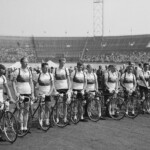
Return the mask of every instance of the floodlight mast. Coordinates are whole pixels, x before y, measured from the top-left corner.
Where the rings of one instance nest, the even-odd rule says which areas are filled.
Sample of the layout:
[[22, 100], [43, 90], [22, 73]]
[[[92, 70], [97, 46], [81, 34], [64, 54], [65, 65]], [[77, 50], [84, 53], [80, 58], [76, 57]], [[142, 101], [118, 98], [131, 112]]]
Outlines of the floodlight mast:
[[[97, 37], [95, 36], [101, 37], [101, 41], [102, 39], [101, 43], [103, 43], [104, 29], [104, 0], [93, 0], [93, 37]], [[80, 59], [83, 60], [84, 55], [87, 49], [86, 47], [88, 43], [88, 35], [83, 49], [81, 55]]]
[[103, 38], [104, 32], [104, 0], [93, 0], [93, 36], [102, 36]]

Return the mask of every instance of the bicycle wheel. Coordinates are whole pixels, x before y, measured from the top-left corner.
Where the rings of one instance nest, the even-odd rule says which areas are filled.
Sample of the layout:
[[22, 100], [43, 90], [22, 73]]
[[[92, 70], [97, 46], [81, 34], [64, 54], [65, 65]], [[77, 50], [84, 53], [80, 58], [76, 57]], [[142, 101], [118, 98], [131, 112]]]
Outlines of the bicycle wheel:
[[17, 131], [16, 133], [17, 129], [17, 124], [16, 120], [14, 116], [11, 112], [8, 111], [4, 113], [3, 117], [2, 121], [3, 119], [3, 129], [2, 129], [5, 135], [7, 141], [11, 143], [14, 143], [16, 141], [17, 137]]
[[[16, 118], [18, 130], [17, 131], [18, 137], [23, 137], [28, 134], [32, 125], [32, 118], [30, 113], [27, 109], [23, 108], [19, 108], [21, 109], [17, 109], [14, 113], [15, 118]], [[25, 124], [25, 123], [27, 120], [27, 124], [26, 127], [27, 125], [27, 130], [24, 130], [23, 128]], [[25, 122], [24, 117], [25, 115], [29, 115], [27, 117], [27, 119]]]
[[87, 109], [88, 116], [90, 120], [95, 122], [99, 121], [99, 120], [101, 116], [101, 105], [100, 101], [99, 101], [95, 99], [91, 100], [88, 104]]
[[109, 113], [110, 117], [114, 119], [115, 120], [122, 120], [120, 119], [124, 118], [126, 111], [126, 106], [124, 100], [119, 98], [115, 98], [111, 99], [111, 100], [108, 107], [109, 111]]
[[85, 107], [84, 107], [86, 102], [80, 99], [78, 101], [79, 105], [78, 106], [79, 116], [80, 120], [82, 120], [81, 118], [82, 114], [84, 117], [85, 111]]
[[139, 106], [137, 101], [133, 101], [130, 99], [129, 99], [126, 106], [126, 116], [133, 119], [136, 118], [139, 114]]
[[40, 106], [39, 109], [39, 119], [38, 119], [40, 127], [43, 131], [48, 131], [51, 126], [51, 113], [49, 107], [45, 104], [44, 104]]
[[77, 124], [80, 120], [79, 106], [79, 102], [80, 101], [76, 100], [71, 102], [71, 107], [70, 105], [71, 109], [71, 121], [75, 124]]
[[106, 106], [104, 102], [104, 97], [102, 96], [100, 97], [101, 109], [101, 116], [106, 116]]
[[58, 103], [54, 106], [52, 114], [53, 121], [55, 124], [56, 125], [59, 127], [64, 127], [68, 125], [68, 122], [64, 122], [64, 116], [65, 118], [64, 111], [65, 111], [64, 108], [65, 110], [64, 105], [67, 105], [63, 103], [65, 102], [56, 102]]
[[145, 111], [150, 114], [150, 101], [148, 100], [144, 100], [143, 103], [143, 111]]

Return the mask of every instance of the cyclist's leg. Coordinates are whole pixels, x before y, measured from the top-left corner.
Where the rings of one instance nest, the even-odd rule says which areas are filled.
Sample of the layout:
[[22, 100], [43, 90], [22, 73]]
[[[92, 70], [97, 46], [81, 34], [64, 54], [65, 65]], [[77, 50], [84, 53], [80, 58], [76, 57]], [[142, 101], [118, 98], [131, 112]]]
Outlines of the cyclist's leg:
[[64, 92], [63, 102], [64, 100], [63, 105], [64, 110], [63, 108], [64, 112], [64, 122], [65, 122], [69, 121], [67, 119], [67, 111], [68, 107], [67, 109], [68, 106], [66, 102], [67, 102], [68, 96], [67, 91], [69, 90], [64, 90], [63, 94]]
[[50, 96], [46, 96], [45, 99], [45, 105], [46, 105], [45, 109], [46, 123], [47, 124], [49, 124], [49, 120], [50, 116], [49, 118], [50, 113], [49, 115], [50, 103], [51, 101]]
[[[74, 118], [74, 120], [77, 120], [78, 115], [79, 111], [78, 108], [77, 95], [76, 96], [76, 102], [74, 102], [74, 107], [73, 105], [74, 109], [73, 107], [74, 110], [72, 110], [76, 112]], [[75, 92], [77, 92], [77, 90], [73, 90], [73, 94]]]
[[19, 115], [20, 123], [20, 130], [22, 130], [23, 132], [24, 128], [24, 121], [23, 117], [24, 119], [23, 112], [24, 114], [23, 109], [20, 109], [22, 110], [18, 112], [21, 113], [17, 115]]
[[78, 91], [77, 97], [78, 97], [81, 102], [81, 120], [84, 120], [84, 109], [83, 96], [81, 92], [82, 91]]
[[145, 100], [148, 100], [148, 90], [145, 86], [144, 88]]
[[105, 111], [106, 116], [109, 116], [108, 104], [107, 106], [110, 96], [110, 94], [108, 90], [104, 90], [103, 92], [104, 94], [104, 105], [106, 108], [106, 113]]
[[[63, 112], [65, 117], [64, 118], [66, 117], [67, 119], [66, 115], [67, 117], [66, 113], [67, 115], [67, 110], [66, 105], [67, 104], [63, 103]], [[67, 92], [67, 90], [61, 89], [60, 89], [56, 91], [60, 94], [63, 94]], [[58, 115], [60, 110], [58, 109], [56, 109], [56, 118], [57, 116], [56, 121], [59, 122], [59, 116]]]
[[103, 91], [104, 95], [104, 103], [106, 107], [107, 105], [107, 103], [109, 99], [110, 95], [109, 91], [107, 89]]
[[[24, 113], [22, 108], [21, 111], [17, 111], [19, 112], [18, 117], [20, 124], [20, 130], [23, 131], [24, 129]], [[21, 103], [19, 103], [19, 108], [21, 105]], [[23, 96], [22, 94], [21, 96]], [[24, 105], [23, 107], [25, 107]]]
[[[102, 117], [102, 101], [100, 101], [100, 97], [99, 96], [95, 98], [99, 99], [97, 101], [98, 107], [99, 117], [103, 118]], [[95, 92], [95, 94], [96, 94], [96, 93]]]
[[86, 102], [84, 106], [85, 112], [84, 116], [87, 117], [88, 115], [87, 111], [88, 101], [87, 103], [88, 98], [88, 94], [89, 93], [85, 92], [85, 100]]
[[[56, 104], [56, 122], [58, 123], [59, 122], [59, 118], [58, 113], [59, 115], [59, 110], [57, 109], [58, 107]], [[58, 89], [57, 92], [59, 93]], [[57, 102], [56, 100], [55, 103]]]
[[143, 86], [139, 86], [140, 95], [141, 101], [143, 99], [144, 95], [144, 91]]
[[64, 109], [64, 122], [67, 122], [67, 107], [66, 103], [63, 103], [64, 107], [63, 105]]
[[[148, 98], [148, 89], [145, 87], [143, 87], [143, 92], [145, 96], [145, 101], [147, 104]], [[146, 108], [144, 106], [143, 111], [146, 111]]]
[[[124, 101], [126, 105], [127, 103], [127, 99], [128, 95], [126, 94], [128, 94], [126, 90], [124, 90]], [[126, 109], [126, 114], [128, 114], [128, 109]]]
[[[23, 127], [24, 129], [22, 130], [27, 130], [27, 127], [29, 115], [28, 112], [24, 112], [23, 121]], [[24, 103], [24, 108], [28, 110], [29, 112], [29, 99], [27, 98], [25, 98]]]
[[137, 99], [135, 97], [136, 93], [134, 91], [132, 94], [132, 101], [133, 107], [132, 112], [133, 116], [135, 114], [135, 110], [134, 106], [136, 105], [137, 101]]

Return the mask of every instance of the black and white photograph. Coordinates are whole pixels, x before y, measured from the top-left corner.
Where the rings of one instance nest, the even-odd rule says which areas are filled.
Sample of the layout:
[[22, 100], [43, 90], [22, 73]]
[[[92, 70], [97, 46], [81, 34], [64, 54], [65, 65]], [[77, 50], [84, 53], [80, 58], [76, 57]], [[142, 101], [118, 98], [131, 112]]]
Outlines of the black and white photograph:
[[0, 0], [0, 150], [150, 150], [150, 0]]

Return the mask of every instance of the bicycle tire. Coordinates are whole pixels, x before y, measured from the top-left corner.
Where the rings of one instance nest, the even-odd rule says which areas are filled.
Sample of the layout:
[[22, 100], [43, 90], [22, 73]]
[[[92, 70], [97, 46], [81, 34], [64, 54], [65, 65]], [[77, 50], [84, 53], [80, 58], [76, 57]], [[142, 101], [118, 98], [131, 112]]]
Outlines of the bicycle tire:
[[3, 119], [3, 131], [5, 135], [6, 140], [11, 143], [14, 143], [16, 140], [18, 136], [17, 135], [16, 128], [17, 130], [17, 123], [15, 118], [13, 114], [14, 113], [9, 112], [11, 111], [6, 111], [3, 116], [2, 121]]
[[124, 118], [126, 113], [126, 105], [123, 99], [119, 98], [114, 98], [110, 100], [108, 108], [110, 117], [115, 120], [120, 120]]
[[[18, 131], [17, 130], [18, 137], [23, 137], [27, 135], [30, 131], [30, 129], [32, 126], [32, 118], [30, 112], [26, 109], [22, 107], [21, 108], [16, 110], [14, 113], [14, 115], [17, 121]], [[24, 115], [24, 113], [28, 114], [28, 117], [27, 130], [21, 130], [21, 125], [23, 121], [24, 120], [20, 120], [20, 116], [19, 116], [21, 113], [21, 111]]]
[[[133, 103], [130, 98], [127, 102], [126, 107], [127, 111], [126, 109], [126, 116], [132, 119], [136, 118], [139, 114], [139, 105], [137, 101], [136, 100], [133, 106]], [[134, 114], [133, 112], [134, 110]]]
[[[40, 128], [44, 131], [45, 131], [45, 132], [49, 130], [51, 126], [51, 113], [49, 107], [45, 104], [43, 104], [43, 105], [39, 107], [40, 115], [42, 111], [43, 112], [45, 116], [44, 117], [43, 119], [39, 118], [38, 120]], [[46, 108], [49, 115], [48, 119], [45, 112]], [[42, 123], [41, 121], [42, 119]]]
[[144, 108], [145, 110], [149, 115], [150, 113], [150, 101], [148, 100], [144, 100], [143, 103], [143, 110], [144, 112]]
[[[62, 128], [67, 126], [68, 124], [68, 122], [64, 122], [64, 104], [65, 106], [64, 102], [57, 102], [57, 104], [55, 104], [54, 108], [53, 106], [52, 114], [52, 118], [55, 125]], [[56, 120], [59, 119], [59, 121]]]
[[87, 112], [88, 116], [91, 121], [95, 122], [99, 121], [101, 116], [99, 114], [101, 113], [98, 111], [101, 111], [101, 103], [96, 99], [91, 100], [88, 104], [87, 108]]
[[71, 107], [70, 105], [71, 109], [71, 115], [70, 118], [71, 116], [71, 120], [74, 124], [78, 124], [80, 120], [79, 106], [79, 102], [80, 101], [76, 100], [71, 102]]
[[[83, 113], [84, 116], [85, 113], [85, 106], [84, 108], [85, 102], [83, 105], [83, 101], [80, 99], [78, 100], [79, 104], [78, 106], [80, 121], [81, 119], [81, 113]], [[84, 112], [82, 112], [82, 111], [83, 111]]]

